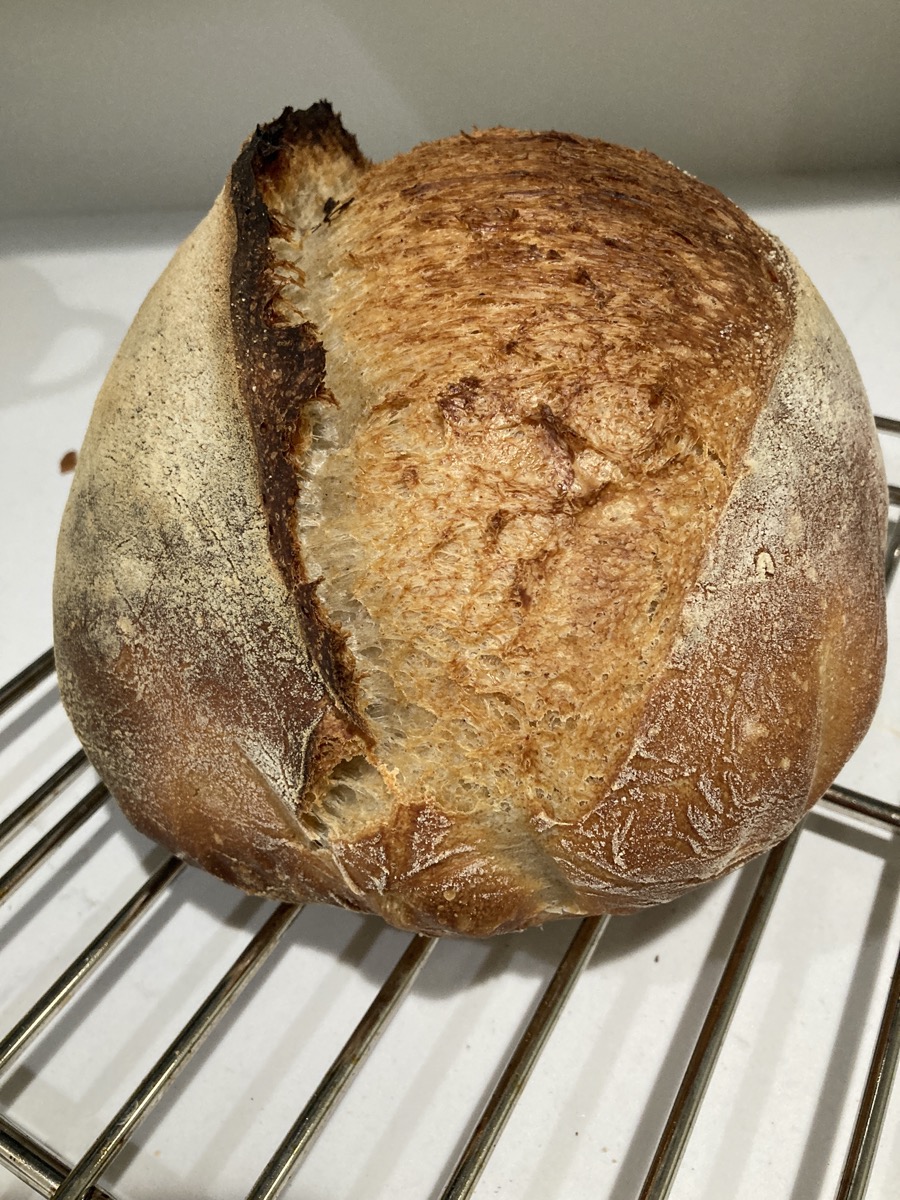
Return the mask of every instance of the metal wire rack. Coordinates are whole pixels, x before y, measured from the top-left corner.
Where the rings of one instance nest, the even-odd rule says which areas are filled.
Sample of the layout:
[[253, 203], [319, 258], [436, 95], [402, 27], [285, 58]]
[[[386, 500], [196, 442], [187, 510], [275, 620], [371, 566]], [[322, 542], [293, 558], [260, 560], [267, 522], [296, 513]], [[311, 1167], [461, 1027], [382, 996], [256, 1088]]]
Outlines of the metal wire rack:
[[[170, 1101], [176, 1077], [212, 1031], [227, 1024], [227, 1015], [299, 918], [300, 907], [262, 905], [265, 916], [231, 964], [75, 1163], [17, 1123], [0, 1107], [0, 1164], [36, 1193], [59, 1200], [114, 1200], [111, 1184], [98, 1185], [154, 1106]], [[644, 1148], [649, 1167], [638, 1193], [640, 1200], [662, 1200], [670, 1193], [768, 920], [806, 823], [764, 860], [677, 1087], [666, 1097], [670, 1109], [654, 1146]], [[571, 994], [610, 925], [610, 918], [589, 918], [579, 923], [501, 1064], [489, 1079], [451, 1163], [421, 1164], [421, 1194], [460, 1200], [473, 1194], [487, 1162]], [[432, 956], [440, 956], [444, 947], [431, 938], [410, 937], [355, 1027], [340, 1033], [344, 1043], [277, 1147], [260, 1147], [261, 1171], [247, 1200], [270, 1200], [283, 1191]], [[93, 938], [0, 1039], [0, 1105], [7, 1073], [81, 993], [101, 965], [132, 940], [143, 918], [166, 898], [177, 904], [179, 883], [191, 873], [177, 858], [161, 860]], [[879, 1142], [900, 1047], [900, 955], [888, 987], [836, 1194], [839, 1200], [859, 1200], [865, 1194]], [[29, 879], [53, 871], [54, 854], [111, 801], [104, 785], [96, 783], [66, 809], [0, 877], [0, 907]], [[75, 792], [90, 768], [80, 749], [0, 821], [0, 849], [23, 835], [44, 810]], [[845, 787], [833, 786], [816, 809], [829, 814], [845, 811], [875, 824], [889, 835], [889, 854], [897, 860], [900, 808]], [[20, 711], [53, 673], [53, 653], [49, 650], [0, 690], [0, 714]], [[900, 520], [891, 521], [886, 573], [889, 586], [900, 558]], [[900, 421], [878, 419], [881, 431], [900, 434]], [[4, 979], [5, 934], [0, 923], [0, 982]], [[892, 513], [900, 506], [900, 487], [890, 486]], [[42, 902], [53, 905], [55, 892], [51, 877]], [[161, 1182], [154, 1195], [173, 1195], [171, 1184]], [[66, 1036], [79, 1038], [80, 1023]], [[164, 987], [156, 1003], [167, 1003]]]

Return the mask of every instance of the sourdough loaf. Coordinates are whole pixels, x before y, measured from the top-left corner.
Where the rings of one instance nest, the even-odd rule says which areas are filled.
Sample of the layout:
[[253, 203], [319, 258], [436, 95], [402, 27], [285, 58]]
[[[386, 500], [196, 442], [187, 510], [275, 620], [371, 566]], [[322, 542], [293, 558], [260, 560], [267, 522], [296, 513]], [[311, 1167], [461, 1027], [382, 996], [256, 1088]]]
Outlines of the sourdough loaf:
[[493, 129], [446, 139], [373, 166], [324, 102], [261, 127], [245, 145], [214, 208], [181, 248], [139, 312], [96, 403], [61, 531], [55, 589], [56, 653], [62, 697], [90, 757], [133, 823], [175, 851], [250, 892], [371, 910], [401, 928], [482, 936], [572, 914], [633, 911], [716, 877], [784, 837], [829, 784], [866, 729], [879, 693], [885, 648], [882, 571], [887, 496], [873, 424], [852, 358], [828, 310], [790, 253], [718, 192], [651, 155], [567, 134]]

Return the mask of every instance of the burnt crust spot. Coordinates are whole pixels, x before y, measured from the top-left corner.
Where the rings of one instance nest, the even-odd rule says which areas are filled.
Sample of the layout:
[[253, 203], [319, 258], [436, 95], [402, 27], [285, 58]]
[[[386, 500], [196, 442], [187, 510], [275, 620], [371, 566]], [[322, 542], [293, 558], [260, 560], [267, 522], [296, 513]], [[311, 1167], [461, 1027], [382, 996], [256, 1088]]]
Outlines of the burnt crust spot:
[[529, 418], [531, 422], [543, 428], [553, 443], [572, 461], [578, 454], [591, 447], [590, 441], [573, 429], [547, 404], [540, 404], [534, 417]]
[[501, 508], [493, 513], [488, 520], [486, 530], [486, 538], [488, 545], [495, 546], [498, 540], [499, 536], [510, 520], [512, 515], [508, 510]]
[[478, 422], [477, 404], [481, 390], [481, 380], [473, 376], [467, 376], [447, 385], [437, 396], [437, 404], [449, 427], [463, 427]]
[[[273, 308], [271, 235], [278, 232], [263, 198], [262, 183], [277, 186], [289, 173], [291, 153], [308, 144], [346, 155], [359, 165], [366, 163], [353, 136], [346, 131], [329, 104], [322, 101], [303, 111], [286, 108], [274, 122], [257, 128], [233, 166], [230, 180], [231, 200], [236, 223], [236, 241], [230, 281], [232, 323], [241, 390], [254, 438], [262, 504], [266, 513], [271, 555], [295, 601], [305, 630], [309, 652], [333, 700], [358, 735], [370, 741], [360, 707], [355, 665], [344, 634], [331, 624], [316, 594], [317, 581], [308, 580], [295, 530], [295, 512], [299, 494], [294, 449], [301, 440], [305, 406], [325, 393], [325, 349], [312, 323], [288, 324], [281, 322]], [[348, 206], [335, 202], [323, 215], [327, 221]]]
[[327, 198], [323, 207], [323, 219], [326, 224], [330, 224], [333, 219], [345, 211], [355, 200], [352, 196], [341, 202], [332, 197]]

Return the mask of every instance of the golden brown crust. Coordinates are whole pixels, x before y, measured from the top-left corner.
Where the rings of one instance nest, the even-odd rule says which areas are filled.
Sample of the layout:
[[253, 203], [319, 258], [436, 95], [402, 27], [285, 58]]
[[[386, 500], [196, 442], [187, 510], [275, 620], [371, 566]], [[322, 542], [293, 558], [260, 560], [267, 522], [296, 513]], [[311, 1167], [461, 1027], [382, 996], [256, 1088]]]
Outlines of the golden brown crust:
[[[340, 508], [304, 535], [332, 612], [359, 605], [372, 624], [379, 662], [394, 649], [388, 673], [410, 707], [433, 714], [421, 742], [456, 740], [458, 720], [471, 725], [473, 697], [504, 708], [485, 720], [492, 730], [507, 722], [511, 735], [469, 748], [485, 796], [527, 779], [541, 789], [539, 803], [566, 812], [575, 795], [540, 774], [567, 756], [583, 763], [590, 743], [591, 775], [607, 783], [624, 753], [646, 682], [661, 668], [675, 635], [680, 611], [790, 332], [791, 280], [778, 248], [720, 196], [651, 157], [571, 137], [491, 131], [426, 147], [366, 173], [338, 230], [305, 232], [294, 240], [307, 285], [294, 291], [295, 319], [314, 318], [328, 345], [330, 389], [347, 409], [352, 384], [364, 379], [365, 395], [343, 422], [352, 427], [308, 489], [313, 513], [334, 493]], [[426, 780], [418, 750], [415, 788], [446, 796], [445, 763], [436, 757]], [[346, 586], [328, 545], [356, 542], [360, 560]], [[594, 727], [582, 723], [593, 678], [616, 703], [587, 703]], [[341, 417], [322, 405], [317, 421], [339, 428]], [[484, 782], [485, 761], [508, 779]], [[559, 726], [574, 722], [577, 747]], [[626, 644], [641, 645], [641, 655], [621, 652]], [[427, 690], [420, 677], [434, 663]]]
[[216, 206], [146, 301], [98, 400], [61, 535], [56, 590], [57, 651], [63, 697], [91, 757], [138, 826], [248, 891], [366, 908], [407, 929], [485, 935], [572, 913], [632, 910], [714, 877], [781, 837], [828, 784], [864, 730], [877, 698], [885, 650], [881, 568], [885, 493], [874, 432], [850, 354], [813, 288], [782, 248], [719, 194], [651, 156], [568, 135], [493, 130], [436, 143], [373, 168], [327, 106], [285, 115], [248, 141]]

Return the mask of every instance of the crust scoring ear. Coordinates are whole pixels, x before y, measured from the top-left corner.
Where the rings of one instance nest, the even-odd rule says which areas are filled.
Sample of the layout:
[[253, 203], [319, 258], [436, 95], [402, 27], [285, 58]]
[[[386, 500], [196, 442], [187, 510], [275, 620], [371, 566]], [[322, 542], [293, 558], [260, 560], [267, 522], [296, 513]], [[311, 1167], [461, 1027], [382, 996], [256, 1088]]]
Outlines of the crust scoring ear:
[[[261, 504], [267, 516], [270, 551], [297, 606], [316, 668], [348, 727], [348, 739], [372, 741], [358, 703], [355, 667], [344, 632], [331, 623], [316, 595], [316, 582], [308, 579], [296, 534], [299, 464], [294, 450], [301, 436], [304, 406], [323, 395], [325, 376], [325, 353], [316, 329], [310, 322], [286, 323], [276, 313], [278, 282], [271, 240], [276, 233], [288, 233], [266, 202], [300, 176], [309, 184], [304, 201], [313, 220], [324, 221], [334, 200], [330, 192], [364, 170], [366, 163], [353, 136], [347, 133], [326, 101], [300, 113], [287, 107], [276, 121], [255, 131], [232, 168], [229, 191], [237, 230], [230, 274], [231, 309], [239, 387], [248, 415], [256, 453]], [[291, 236], [301, 240], [306, 230], [294, 228]]]

